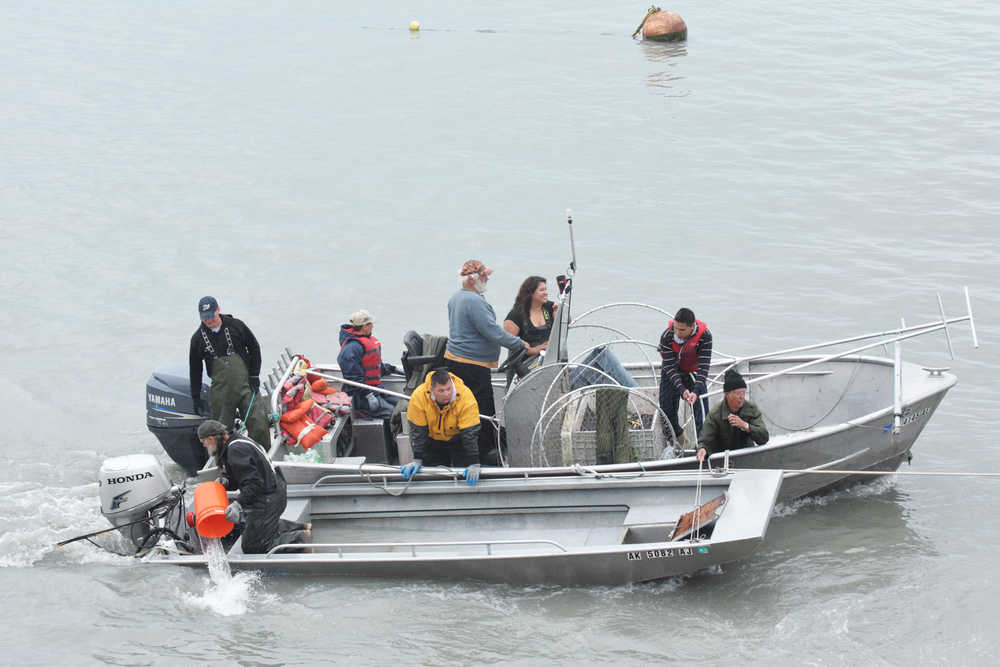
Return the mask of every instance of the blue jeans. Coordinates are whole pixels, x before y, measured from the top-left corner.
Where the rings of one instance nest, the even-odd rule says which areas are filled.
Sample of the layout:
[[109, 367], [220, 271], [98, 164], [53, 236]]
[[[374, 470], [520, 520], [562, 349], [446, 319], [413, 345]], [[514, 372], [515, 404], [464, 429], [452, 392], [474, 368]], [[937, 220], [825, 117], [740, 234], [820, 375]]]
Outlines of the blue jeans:
[[570, 381], [572, 390], [582, 387], [597, 384], [613, 384], [612, 380], [604, 375], [584, 366], [588, 366], [599, 369], [625, 387], [637, 387], [638, 385], [622, 364], [615, 354], [606, 345], [593, 349], [581, 362], [581, 366], [573, 368], [570, 373]]
[[387, 419], [391, 416], [395, 406], [399, 399], [395, 396], [391, 396], [374, 392], [370, 392], [365, 396], [360, 398], [358, 402], [361, 406], [359, 410], [362, 417]]
[[[681, 429], [678, 417], [678, 404], [683, 392], [676, 389], [672, 383], [665, 383], [661, 381], [659, 396], [660, 407], [666, 416], [676, 437], [680, 435]], [[699, 434], [704, 421], [704, 417], [708, 410], [708, 400], [700, 397], [694, 404], [695, 429]], [[682, 380], [685, 389], [693, 391], [701, 397], [706, 391], [704, 385], [696, 382], [687, 374], [682, 374]]]

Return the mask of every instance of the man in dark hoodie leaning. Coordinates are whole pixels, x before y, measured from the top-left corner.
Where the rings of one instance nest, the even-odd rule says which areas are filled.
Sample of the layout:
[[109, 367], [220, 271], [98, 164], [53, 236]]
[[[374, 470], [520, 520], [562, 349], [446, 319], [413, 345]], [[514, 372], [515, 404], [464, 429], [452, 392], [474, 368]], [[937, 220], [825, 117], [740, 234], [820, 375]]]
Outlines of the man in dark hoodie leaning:
[[206, 296], [199, 301], [198, 308], [201, 324], [191, 338], [189, 356], [190, 388], [195, 410], [201, 415], [202, 362], [211, 380], [211, 417], [232, 430], [237, 409], [246, 425], [249, 437], [266, 450], [270, 447], [270, 435], [264, 402], [259, 396], [261, 357], [260, 346], [253, 333], [245, 323], [229, 314], [221, 314], [218, 302], [214, 297]]

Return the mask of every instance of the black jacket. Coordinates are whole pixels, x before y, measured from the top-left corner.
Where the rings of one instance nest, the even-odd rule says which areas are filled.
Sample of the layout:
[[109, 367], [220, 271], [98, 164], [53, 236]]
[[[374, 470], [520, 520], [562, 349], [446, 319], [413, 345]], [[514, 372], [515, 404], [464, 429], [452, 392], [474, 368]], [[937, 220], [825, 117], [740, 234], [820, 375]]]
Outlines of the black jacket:
[[275, 492], [277, 488], [276, 474], [265, 454], [261, 448], [248, 439], [238, 437], [228, 441], [223, 445], [218, 461], [224, 473], [226, 489], [230, 491], [239, 490], [241, 493], [239, 502], [245, 508], [256, 508], [262, 506], [266, 496]]
[[[251, 377], [259, 376], [261, 365], [261, 353], [259, 344], [252, 332], [242, 321], [227, 314], [221, 314], [222, 325], [216, 334], [202, 323], [191, 337], [189, 355], [191, 395], [197, 408], [199, 403], [201, 388], [201, 367], [203, 362], [210, 378], [212, 373], [212, 358], [230, 355], [229, 342], [226, 336], [227, 328], [233, 347], [232, 353], [238, 354], [243, 360]], [[205, 342], [206, 335], [214, 353], [210, 351]]]

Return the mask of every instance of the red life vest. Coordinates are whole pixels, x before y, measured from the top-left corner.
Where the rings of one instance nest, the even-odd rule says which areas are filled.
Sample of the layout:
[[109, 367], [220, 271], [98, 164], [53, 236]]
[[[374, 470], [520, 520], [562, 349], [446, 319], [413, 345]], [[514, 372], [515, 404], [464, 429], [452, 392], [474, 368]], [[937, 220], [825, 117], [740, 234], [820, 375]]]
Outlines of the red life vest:
[[365, 352], [361, 360], [361, 365], [364, 376], [364, 383], [371, 386], [381, 386], [381, 347], [379, 341], [372, 336], [359, 336], [352, 334], [342, 342], [342, 347], [352, 340], [357, 341], [362, 344]]
[[[697, 372], [699, 368], [697, 346], [707, 327], [705, 323], [696, 319], [695, 324], [695, 332], [682, 344], [678, 344], [671, 336], [671, 346], [678, 358], [678, 367], [680, 371], [688, 373]], [[669, 329], [673, 329], [674, 321], [670, 320]]]

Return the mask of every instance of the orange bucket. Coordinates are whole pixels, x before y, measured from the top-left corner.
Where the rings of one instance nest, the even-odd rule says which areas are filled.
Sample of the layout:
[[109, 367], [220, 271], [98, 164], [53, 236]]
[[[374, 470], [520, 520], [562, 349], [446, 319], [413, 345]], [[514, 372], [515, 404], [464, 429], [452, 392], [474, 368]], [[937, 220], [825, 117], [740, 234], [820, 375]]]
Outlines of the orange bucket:
[[225, 512], [229, 503], [225, 488], [216, 480], [199, 484], [195, 489], [194, 494], [196, 525], [198, 533], [204, 538], [220, 538], [230, 533], [233, 528], [233, 523], [226, 519]]

